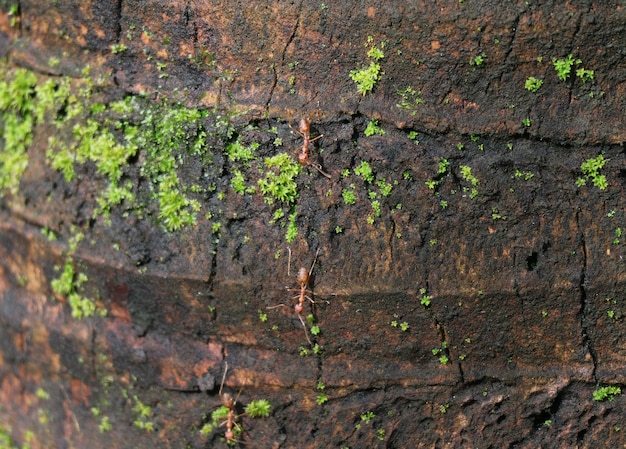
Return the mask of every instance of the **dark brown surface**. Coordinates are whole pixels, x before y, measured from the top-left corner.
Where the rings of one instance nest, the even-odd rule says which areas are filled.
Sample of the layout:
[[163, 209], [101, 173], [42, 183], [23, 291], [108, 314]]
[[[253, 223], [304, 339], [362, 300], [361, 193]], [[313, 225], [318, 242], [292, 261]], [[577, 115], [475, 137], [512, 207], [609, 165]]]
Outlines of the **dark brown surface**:
[[[284, 228], [268, 225], [273, 213], [259, 195], [240, 196], [228, 189], [222, 207], [225, 220], [217, 243], [205, 224], [168, 235], [151, 222], [113, 214], [111, 226], [89, 221], [94, 187], [85, 181], [67, 186], [44, 165], [47, 135], [40, 131], [30, 152], [31, 162], [16, 197], [2, 200], [0, 229], [0, 423], [21, 444], [27, 431], [35, 432], [31, 447], [149, 448], [221, 447], [224, 427], [204, 437], [197, 431], [221, 402], [217, 394], [225, 358], [231, 367], [225, 386], [233, 394], [243, 387], [240, 404], [264, 397], [273, 404], [272, 416], [262, 421], [241, 417], [245, 447], [271, 448], [370, 447], [586, 448], [623, 446], [624, 398], [601, 402], [591, 400], [597, 385], [625, 383], [624, 243], [614, 244], [615, 228], [625, 228], [626, 53], [624, 8], [617, 2], [503, 2], [485, 1], [340, 3], [197, 1], [48, 2], [21, 0], [18, 26], [10, 27], [6, 14], [0, 15], [1, 47], [13, 63], [46, 74], [78, 74], [86, 63], [113, 75], [107, 96], [148, 92], [151, 98], [174, 96], [178, 89], [190, 105], [224, 105], [242, 110], [259, 129], [243, 137], [262, 142], [260, 154], [272, 154], [268, 129], [275, 127], [296, 156], [300, 141], [284, 122], [311, 113], [314, 133], [326, 135], [316, 146], [330, 181], [307, 167], [299, 177], [298, 237], [292, 245], [292, 276], [288, 278]], [[65, 303], [55, 300], [49, 286], [74, 223], [87, 234], [75, 256], [89, 277], [89, 291], [109, 316], [76, 321]], [[321, 355], [300, 356], [299, 348], [306, 345], [303, 328], [291, 308], [267, 308], [289, 300], [284, 286], [295, 287], [294, 267], [309, 266], [318, 247], [320, 252], [313, 275]], [[355, 168], [362, 159], [370, 162], [378, 177], [397, 182], [390, 197], [380, 198], [384, 214], [371, 225], [365, 221], [371, 209], [364, 181], [356, 185], [361, 201], [346, 207], [340, 192], [356, 180], [341, 178], [341, 169]], [[358, 95], [349, 71], [367, 65], [367, 35], [378, 45], [385, 40], [384, 75], [370, 95]], [[593, 82], [559, 81], [550, 61], [572, 53], [596, 73]], [[608, 189], [575, 186], [582, 162], [605, 151]], [[134, 396], [152, 407], [153, 433], [135, 427]], [[409, 86], [419, 90], [424, 103], [411, 112], [397, 107], [399, 90]], [[464, 197], [461, 166], [469, 166], [480, 182], [476, 199]], [[449, 175], [442, 178], [436, 194], [424, 182], [435, 177], [442, 156], [450, 161]], [[370, 119], [377, 118], [387, 135], [366, 137], [363, 132]], [[92, 406], [111, 419], [112, 431], [101, 434]], [[187, 56], [211, 53], [214, 63], [199, 69]], [[529, 75], [545, 79], [537, 95], [523, 88]], [[431, 352], [445, 341], [450, 362], [444, 365]], [[46, 225], [59, 234], [59, 242], [49, 243], [39, 232]], [[329, 402], [316, 405], [318, 379], [324, 383]], [[428, 309], [420, 304], [420, 288], [427, 288], [433, 302]], [[223, 160], [218, 181], [228, 186], [227, 165]], [[483, 51], [488, 57], [479, 67], [468, 62]], [[121, 42], [129, 49], [116, 55], [108, 49]], [[516, 170], [535, 174], [528, 182], [515, 176]], [[394, 320], [411, 325], [406, 333], [389, 323]], [[47, 65], [50, 55], [62, 58], [56, 69]], [[406, 137], [411, 130], [419, 132], [419, 146]], [[369, 424], [359, 417], [370, 410], [376, 414]], [[162, 77], [156, 62], [167, 63], [167, 77]], [[38, 387], [49, 393], [49, 400], [36, 396]], [[259, 310], [267, 312], [268, 322], [259, 320]]]

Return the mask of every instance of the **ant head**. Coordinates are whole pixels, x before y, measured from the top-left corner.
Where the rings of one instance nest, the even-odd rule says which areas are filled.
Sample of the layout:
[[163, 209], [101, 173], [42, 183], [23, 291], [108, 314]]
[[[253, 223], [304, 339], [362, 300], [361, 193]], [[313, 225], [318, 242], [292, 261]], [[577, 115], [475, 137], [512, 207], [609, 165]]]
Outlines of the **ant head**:
[[303, 267], [301, 267], [298, 272], [297, 277], [297, 282], [301, 284], [304, 284], [308, 283], [309, 279], [309, 272]]
[[298, 128], [301, 133], [305, 134], [310, 132], [310, 120], [307, 118], [302, 118], [299, 122]]
[[295, 313], [299, 315], [303, 313], [304, 311], [304, 305], [300, 303], [296, 303], [298, 304], [295, 304], [294, 309]]
[[299, 153], [298, 157], [299, 161], [302, 165], [307, 165], [308, 163], [308, 153], [303, 151], [304, 152]]
[[229, 442], [233, 442], [235, 441], [235, 437], [234, 433], [231, 429], [227, 429], [224, 435], [225, 439]]
[[230, 409], [234, 406], [234, 401], [232, 395], [231, 395], [228, 393], [224, 393], [221, 397], [221, 399], [222, 405]]

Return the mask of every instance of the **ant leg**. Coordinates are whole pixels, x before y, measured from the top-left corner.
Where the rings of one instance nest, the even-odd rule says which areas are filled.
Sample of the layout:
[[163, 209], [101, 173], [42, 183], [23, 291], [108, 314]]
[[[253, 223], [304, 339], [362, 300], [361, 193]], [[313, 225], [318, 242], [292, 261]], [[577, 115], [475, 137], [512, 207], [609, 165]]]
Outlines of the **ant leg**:
[[242, 386], [239, 391], [233, 403], [233, 409], [237, 403], [237, 401], [243, 389], [243, 386]]
[[310, 339], [308, 333], [306, 325], [301, 315], [299, 313], [298, 316], [304, 329], [306, 339], [311, 346], [313, 346], [313, 344]]
[[307, 137], [300, 131], [293, 128], [290, 122], [288, 122], [288, 125], [292, 131], [300, 135], [300, 137], [305, 138]]
[[320, 165], [315, 163], [309, 162], [308, 164], [312, 166], [317, 170], [324, 176], [329, 179], [331, 179], [331, 175], [328, 174], [323, 171]]
[[267, 309], [272, 309], [277, 308], [282, 306], [286, 306], [287, 305], [280, 303], [282, 304], [280, 304], [273, 306], [268, 306]]
[[314, 137], [316, 138], [310, 139], [309, 138], [309, 143], [313, 142], [325, 136], [322, 133], [321, 135]]

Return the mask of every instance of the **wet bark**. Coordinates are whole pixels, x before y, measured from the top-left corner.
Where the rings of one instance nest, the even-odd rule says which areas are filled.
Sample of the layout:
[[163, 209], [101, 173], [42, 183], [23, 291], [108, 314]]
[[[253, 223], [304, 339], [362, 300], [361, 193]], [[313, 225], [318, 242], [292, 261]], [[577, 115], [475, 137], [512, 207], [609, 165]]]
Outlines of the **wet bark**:
[[[26, 67], [43, 79], [81, 78], [87, 65], [103, 80], [96, 88], [99, 103], [123, 99], [207, 109], [206, 129], [217, 130], [221, 117], [231, 117], [230, 134], [210, 134], [211, 163], [197, 159], [176, 168], [181, 181], [202, 186], [196, 224], [171, 233], [162, 228], [154, 202], [139, 210], [112, 209], [110, 221], [96, 216], [98, 192], [106, 187], [105, 177], [91, 164], [77, 164], [77, 178], [69, 182], [49, 165], [48, 137], [58, 132], [52, 123], [39, 123], [28, 151], [29, 164], [17, 191], [0, 199], [0, 425], [18, 445], [30, 438], [31, 447], [224, 447], [225, 426], [200, 432], [221, 403], [218, 392], [227, 360], [224, 390], [239, 396], [240, 439], [248, 447], [617, 447], [623, 445], [624, 399], [594, 401], [594, 390], [625, 384], [624, 236], [626, 71], [625, 12], [620, 2], [498, 2], [488, 1], [333, 3], [270, 1], [118, 1], [46, 2], [21, 0], [15, 10], [2, 5], [0, 49], [11, 67]], [[331, 176], [329, 180], [308, 164], [296, 178], [298, 195], [292, 202], [269, 204], [260, 191], [265, 159], [285, 150], [296, 160], [304, 140], [294, 129], [300, 117], [310, 117], [313, 136], [309, 158]], [[89, 279], [81, 288], [108, 315], [74, 319], [68, 298], [54, 293], [50, 282], [58, 277], [77, 229], [86, 236], [71, 253], [73, 262]], [[309, 286], [315, 306], [304, 299], [306, 333], [293, 307], [298, 267], [310, 268], [319, 249]], [[148, 198], [151, 189], [138, 167], [150, 149], [141, 147], [124, 174]], [[349, 73], [379, 63], [379, 80], [364, 96]], [[255, 159], [240, 164], [226, 154], [229, 143], [255, 144]], [[257, 399], [268, 399], [273, 408], [268, 418], [252, 419], [242, 407]], [[570, 76], [560, 80], [553, 62], [573, 54]], [[275, 215], [280, 208], [294, 219], [298, 234], [291, 243], [284, 241], [289, 220]], [[602, 154], [607, 163], [591, 176], [580, 165]], [[232, 180], [238, 170], [256, 190], [235, 192]], [[524, 87], [530, 76], [544, 81], [535, 93]], [[52, 230], [59, 238], [50, 242], [40, 229]], [[606, 177], [605, 189], [592, 184], [600, 174]], [[373, 169], [371, 179], [362, 173], [363, 161]]]

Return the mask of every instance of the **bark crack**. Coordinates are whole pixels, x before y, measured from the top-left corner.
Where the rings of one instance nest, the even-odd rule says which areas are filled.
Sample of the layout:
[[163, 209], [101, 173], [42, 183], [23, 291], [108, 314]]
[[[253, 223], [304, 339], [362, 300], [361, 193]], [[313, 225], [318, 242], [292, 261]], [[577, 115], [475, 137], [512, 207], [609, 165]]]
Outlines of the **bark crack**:
[[116, 14], [116, 34], [115, 38], [117, 43], [119, 44], [122, 32], [122, 25], [121, 23], [123, 7], [123, 0], [119, 0], [117, 3]]
[[302, 1], [299, 3], [296, 20], [289, 36], [281, 52], [279, 66], [273, 65], [272, 69], [273, 71], [273, 78], [272, 83], [269, 90], [268, 98], [265, 105], [266, 110], [269, 110], [274, 91], [277, 85], [278, 81], [278, 77], [282, 68], [284, 65], [287, 50], [294, 40], [301, 23], [302, 9], [303, 3]]
[[[580, 282], [579, 286], [580, 296], [580, 317], [581, 337], [584, 349], [585, 347], [588, 352], [593, 362], [593, 370], [592, 374], [594, 381], [598, 382], [596, 377], [597, 365], [597, 355], [594, 348], [593, 342], [588, 332], [589, 332], [587, 320], [587, 302], [586, 282], [587, 260], [587, 251], [585, 237], [583, 231], [580, 234], [580, 242], [582, 257], [582, 265], [580, 273]], [[577, 211], [576, 220], [580, 230], [579, 215]]]

